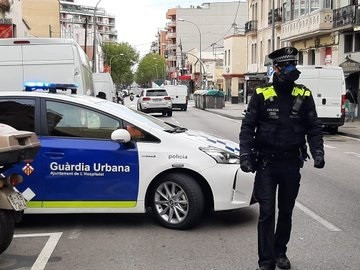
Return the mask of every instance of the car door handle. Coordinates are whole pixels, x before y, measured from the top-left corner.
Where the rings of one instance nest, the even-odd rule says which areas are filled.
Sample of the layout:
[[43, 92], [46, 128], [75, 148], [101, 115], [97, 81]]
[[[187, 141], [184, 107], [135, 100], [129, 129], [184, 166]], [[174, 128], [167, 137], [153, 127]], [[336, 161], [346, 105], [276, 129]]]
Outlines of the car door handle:
[[60, 159], [64, 157], [64, 153], [60, 152], [45, 152], [44, 155], [52, 159]]

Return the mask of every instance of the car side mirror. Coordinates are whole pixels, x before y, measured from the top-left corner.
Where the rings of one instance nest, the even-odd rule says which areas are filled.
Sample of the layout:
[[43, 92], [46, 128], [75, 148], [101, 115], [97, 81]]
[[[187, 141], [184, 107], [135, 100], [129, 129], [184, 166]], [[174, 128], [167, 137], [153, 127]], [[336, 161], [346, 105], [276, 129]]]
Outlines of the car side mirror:
[[129, 132], [127, 130], [123, 129], [117, 129], [111, 133], [111, 139], [120, 143], [127, 143], [131, 141], [131, 136]]

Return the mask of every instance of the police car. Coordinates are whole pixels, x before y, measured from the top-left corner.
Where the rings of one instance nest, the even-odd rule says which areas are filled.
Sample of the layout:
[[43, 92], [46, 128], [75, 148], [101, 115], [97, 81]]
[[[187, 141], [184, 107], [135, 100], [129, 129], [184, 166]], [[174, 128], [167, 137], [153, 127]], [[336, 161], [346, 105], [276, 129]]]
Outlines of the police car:
[[214, 137], [204, 133], [190, 130], [164, 122], [156, 118], [118, 104], [98, 98], [73, 94], [54, 91], [55, 88], [66, 89], [72, 87], [61, 85], [36, 84], [32, 83], [27, 88], [33, 90], [39, 88], [47, 89], [54, 93], [37, 91], [0, 92], [0, 123], [8, 124], [19, 130], [35, 131], [41, 142], [40, 151], [32, 163], [23, 163], [7, 171], [21, 173], [24, 177], [24, 181], [16, 187], [28, 199], [28, 213], [140, 213], [150, 209], [157, 221], [164, 226], [173, 229], [186, 229], [200, 222], [204, 209], [209, 208], [216, 211], [242, 208], [250, 204], [253, 186], [252, 176], [241, 172], [239, 168], [239, 150], [236, 143]]

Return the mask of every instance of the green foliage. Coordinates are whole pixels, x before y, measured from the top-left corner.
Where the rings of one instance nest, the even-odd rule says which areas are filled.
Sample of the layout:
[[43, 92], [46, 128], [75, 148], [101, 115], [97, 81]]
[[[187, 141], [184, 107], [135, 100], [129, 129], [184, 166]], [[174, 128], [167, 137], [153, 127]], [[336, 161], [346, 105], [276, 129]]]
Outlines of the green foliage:
[[135, 82], [141, 85], [146, 85], [150, 86], [152, 80], [153, 81], [159, 79], [164, 79], [165, 73], [165, 58], [155, 53], [149, 53], [142, 58], [139, 63], [138, 68], [135, 75]]
[[122, 42], [120, 43], [103, 43], [102, 48], [104, 55], [104, 64], [110, 66], [111, 70], [111, 75], [114, 83], [118, 84], [122, 84], [123, 86], [127, 86], [131, 84], [134, 80], [134, 76], [132, 68], [139, 58], [139, 54], [131, 45], [126, 42]]

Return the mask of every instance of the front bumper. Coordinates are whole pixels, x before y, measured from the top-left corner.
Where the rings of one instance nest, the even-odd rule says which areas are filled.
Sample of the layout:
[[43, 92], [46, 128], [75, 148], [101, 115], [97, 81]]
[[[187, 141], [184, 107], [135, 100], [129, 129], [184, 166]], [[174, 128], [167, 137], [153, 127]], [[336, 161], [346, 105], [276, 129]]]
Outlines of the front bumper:
[[225, 164], [218, 164], [208, 170], [201, 172], [208, 181], [212, 190], [214, 199], [214, 210], [217, 211], [237, 209], [249, 206], [252, 197], [253, 189], [254, 178], [254, 174], [245, 173], [240, 170], [239, 165]]

